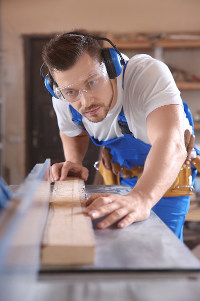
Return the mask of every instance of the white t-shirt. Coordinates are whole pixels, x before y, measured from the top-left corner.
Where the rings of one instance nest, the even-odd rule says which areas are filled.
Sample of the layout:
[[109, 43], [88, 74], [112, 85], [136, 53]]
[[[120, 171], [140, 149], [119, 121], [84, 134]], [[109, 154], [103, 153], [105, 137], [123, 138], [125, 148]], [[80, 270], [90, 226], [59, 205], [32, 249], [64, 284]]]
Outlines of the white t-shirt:
[[[85, 127], [89, 134], [100, 141], [104, 141], [123, 136], [123, 135], [118, 124], [118, 116], [122, 108], [122, 104], [129, 128], [135, 137], [147, 143], [150, 143], [147, 136], [146, 125], [146, 118], [155, 109], [164, 105], [175, 104], [179, 104], [182, 106], [184, 122], [184, 130], [187, 129], [192, 130], [187, 118], [185, 118], [182, 101], [180, 96], [180, 92], [177, 87], [170, 71], [164, 63], [155, 59], [148, 55], [140, 54], [132, 57], [129, 61], [125, 72], [124, 81], [124, 91], [122, 87], [122, 80], [123, 74], [121, 73], [117, 80], [118, 97], [115, 105], [108, 113], [105, 119], [97, 123], [94, 123], [90, 121], [83, 116], [82, 120]], [[57, 115], [58, 125], [61, 132], [71, 137], [79, 135], [81, 133], [81, 129], [73, 123], [71, 112], [69, 108], [69, 104], [65, 101], [59, 100], [53, 97], [53, 106]]]

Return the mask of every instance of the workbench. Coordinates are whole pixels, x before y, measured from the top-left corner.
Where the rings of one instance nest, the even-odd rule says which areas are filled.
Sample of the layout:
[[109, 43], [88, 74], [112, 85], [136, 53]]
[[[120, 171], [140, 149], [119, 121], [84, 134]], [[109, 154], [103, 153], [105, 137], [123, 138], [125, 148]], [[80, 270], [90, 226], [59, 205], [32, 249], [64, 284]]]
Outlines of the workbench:
[[[120, 300], [153, 301], [159, 300], [166, 301], [170, 300], [179, 301], [199, 301], [200, 297], [200, 262], [191, 252], [152, 211], [150, 216], [147, 220], [135, 223], [128, 227], [123, 229], [117, 229], [115, 225], [107, 229], [101, 230], [96, 227], [97, 221], [93, 221], [96, 245], [96, 254], [94, 264], [65, 266], [52, 269], [40, 266], [37, 271], [34, 283], [29, 291], [26, 290], [26, 300], [37, 301], [83, 301], [81, 300], [94, 301]], [[88, 194], [95, 192], [109, 192], [123, 194], [127, 194], [130, 188], [126, 186], [86, 186], [86, 193]], [[19, 299], [16, 296], [15, 301], [22, 300], [22, 292]]]
[[[39, 274], [35, 300], [61, 301], [68, 300], [85, 300], [89, 301], [98, 300], [127, 300], [125, 301], [140, 300], [145, 301], [168, 300], [183, 301], [194, 300], [198, 301], [200, 294], [200, 264], [190, 251], [152, 211], [150, 216], [147, 220], [135, 223], [124, 229], [118, 229], [114, 226], [110, 228], [102, 230], [97, 229], [96, 225], [98, 221], [94, 221], [93, 224], [95, 230], [96, 250], [96, 257], [94, 265], [75, 266], [67, 267], [53, 271], [41, 270]], [[124, 186], [86, 186], [86, 193], [110, 192], [112, 193], [127, 194], [131, 188]]]

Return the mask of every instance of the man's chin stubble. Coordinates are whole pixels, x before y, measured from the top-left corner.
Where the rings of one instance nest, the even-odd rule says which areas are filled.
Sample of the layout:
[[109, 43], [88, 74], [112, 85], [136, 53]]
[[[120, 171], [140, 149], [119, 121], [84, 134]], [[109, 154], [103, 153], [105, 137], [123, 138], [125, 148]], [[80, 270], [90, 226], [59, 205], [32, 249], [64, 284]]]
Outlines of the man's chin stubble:
[[96, 116], [97, 117], [93, 116], [92, 118], [88, 118], [88, 117], [84, 115], [84, 117], [88, 119], [89, 121], [94, 123], [98, 123], [102, 121], [106, 118], [108, 111], [104, 117], [100, 117]]

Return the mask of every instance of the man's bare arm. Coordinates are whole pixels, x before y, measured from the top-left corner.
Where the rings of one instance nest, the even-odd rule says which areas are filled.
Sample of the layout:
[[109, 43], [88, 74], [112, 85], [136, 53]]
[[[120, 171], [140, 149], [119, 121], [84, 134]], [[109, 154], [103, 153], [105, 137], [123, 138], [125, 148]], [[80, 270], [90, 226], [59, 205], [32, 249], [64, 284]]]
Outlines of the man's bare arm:
[[147, 133], [152, 147], [148, 155], [144, 166], [144, 170], [143, 174], [137, 183], [134, 189], [136, 191], [140, 191], [144, 198], [151, 201], [152, 207], [163, 195], [173, 183], [179, 172], [183, 163], [184, 163], [187, 154], [185, 146], [183, 126], [183, 119], [182, 108], [178, 105], [167, 105], [159, 108], [153, 111], [147, 118]]
[[150, 113], [147, 119], [147, 133], [152, 147], [148, 155], [145, 163], [143, 175], [140, 178], [131, 192], [127, 195], [121, 196], [122, 195], [107, 194], [91, 195], [87, 203], [87, 211], [89, 215], [95, 219], [107, 215], [107, 217], [98, 224], [98, 227], [105, 228], [118, 221], [118, 227], [125, 227], [136, 221], [140, 221], [145, 219], [149, 216], [151, 208], [155, 205], [168, 189], [174, 181], [187, 155], [184, 141], [183, 118], [182, 108], [178, 105], [167, 105], [159, 108]]
[[66, 161], [70, 161], [74, 163], [77, 163], [82, 164], [82, 162], [87, 150], [89, 141], [89, 137], [87, 133], [85, 132], [83, 132], [79, 135], [74, 137], [70, 137], [61, 132], [60, 131], [60, 135], [62, 142], [64, 151], [65, 159]]
[[70, 137], [61, 132], [60, 131], [60, 136], [62, 141], [65, 158], [65, 160], [67, 161], [54, 164], [51, 168], [51, 174], [52, 182], [54, 181], [61, 180], [65, 180], [68, 175], [81, 177], [83, 180], [87, 180], [88, 176], [88, 172], [87, 168], [83, 167], [82, 164], [83, 159], [86, 153], [88, 147], [89, 137], [87, 133], [83, 132], [79, 135], [74, 137]]

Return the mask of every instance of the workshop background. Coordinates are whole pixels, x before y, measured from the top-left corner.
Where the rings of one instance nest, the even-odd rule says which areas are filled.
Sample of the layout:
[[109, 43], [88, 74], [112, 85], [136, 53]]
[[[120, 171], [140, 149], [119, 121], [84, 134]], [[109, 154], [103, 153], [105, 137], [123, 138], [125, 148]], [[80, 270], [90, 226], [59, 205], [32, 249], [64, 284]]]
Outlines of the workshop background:
[[[39, 155], [43, 147], [49, 150], [49, 158], [53, 157], [53, 152], [60, 149], [59, 137], [52, 137], [52, 132], [56, 126], [53, 110], [46, 111], [45, 106], [50, 105], [50, 99], [44, 90], [39, 76], [40, 56], [41, 48], [46, 38], [55, 33], [69, 32], [73, 29], [82, 28], [95, 32], [100, 32], [108, 34], [122, 34], [122, 37], [141, 34], [146, 35], [173, 33], [200, 33], [200, 20], [199, 16], [200, 6], [200, 0], [170, 0], [166, 1], [156, 0], [127, 0], [123, 1], [109, 0], [96, 1], [88, 0], [82, 1], [62, 0], [58, 1], [48, 0], [1, 0], [0, 36], [1, 72], [0, 84], [1, 150], [1, 173], [9, 184], [20, 184], [34, 164], [44, 159]], [[182, 49], [165, 50], [164, 61], [177, 68], [183, 69], [191, 75], [200, 76], [200, 49]], [[182, 90], [182, 98], [189, 103], [194, 116], [199, 114], [200, 106], [200, 87], [196, 90]], [[153, 53], [147, 49], [140, 49], [144, 53]], [[40, 123], [37, 129], [33, 128], [33, 123]], [[33, 149], [38, 147], [40, 151], [35, 153]], [[129, 51], [127, 55], [132, 55], [135, 51]], [[62, 157], [62, 150], [60, 150], [59, 156]], [[47, 138], [52, 139], [51, 144]], [[32, 119], [38, 116], [38, 120]], [[43, 133], [39, 132], [42, 128]], [[52, 140], [54, 148], [52, 149]]]
[[[129, 56], [139, 53], [148, 53], [162, 60], [168, 64], [177, 80], [183, 84], [180, 88], [182, 97], [190, 106], [195, 122], [196, 143], [200, 144], [200, 32], [200, 20], [199, 16], [200, 6], [200, 0], [123, 0], [125, 1], [107, 0], [96, 1], [88, 0], [83, 1], [65, 0], [54, 1], [50, 0], [0, 0], [0, 172], [8, 184], [20, 184], [36, 163], [44, 162], [45, 158], [50, 157], [53, 163], [63, 158], [63, 154], [55, 116], [51, 103], [51, 99], [47, 94], [40, 79], [39, 68], [42, 62], [41, 57], [41, 50], [44, 43], [55, 33], [62, 33], [77, 29], [84, 29], [104, 36], [111, 37], [117, 44], [122, 45], [120, 49]], [[152, 47], [152, 43], [163, 38], [174, 38], [181, 34], [186, 43], [181, 47], [170, 47], [157, 44], [157, 47]], [[193, 235], [195, 229], [199, 230], [199, 224], [193, 223], [185, 230]], [[192, 247], [198, 244], [199, 236], [192, 236], [194, 238], [187, 241]], [[198, 200], [199, 181], [197, 177], [196, 190]], [[198, 221], [200, 215], [198, 209], [195, 213]], [[194, 208], [199, 207], [195, 203]], [[89, 178], [91, 183], [93, 178]], [[93, 161], [97, 160], [94, 156]]]

